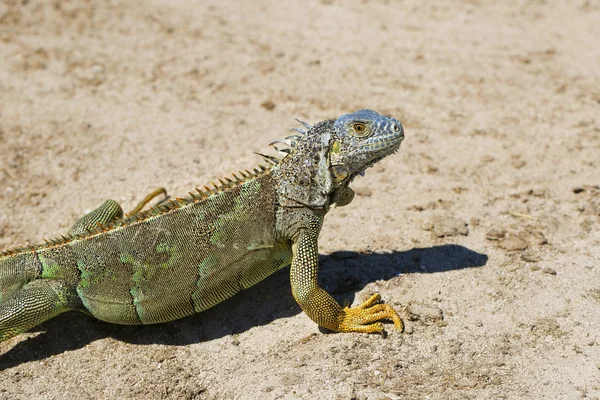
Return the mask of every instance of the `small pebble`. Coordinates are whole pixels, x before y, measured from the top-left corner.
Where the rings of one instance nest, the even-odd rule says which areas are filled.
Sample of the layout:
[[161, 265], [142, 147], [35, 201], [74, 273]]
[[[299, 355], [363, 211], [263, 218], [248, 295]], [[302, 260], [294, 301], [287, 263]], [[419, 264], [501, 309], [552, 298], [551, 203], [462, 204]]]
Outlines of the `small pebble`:
[[270, 111], [274, 109], [276, 107], [275, 103], [270, 100], [268, 100], [261, 103], [261, 107], [265, 108], [265, 109]]
[[528, 245], [526, 241], [521, 238], [517, 236], [509, 236], [504, 238], [498, 242], [498, 247], [504, 250], [511, 251], [516, 251], [523, 250], [527, 249]]
[[486, 238], [489, 240], [498, 240], [502, 238], [506, 235], [506, 230], [502, 229], [490, 229], [486, 234]]
[[425, 222], [421, 225], [421, 229], [426, 230], [424, 231], [429, 231], [433, 230], [434, 226], [433, 223], [429, 222]]
[[542, 269], [542, 272], [551, 275], [557, 275], [557, 273], [554, 269], [547, 267], [546, 267]]
[[521, 255], [521, 259], [524, 261], [534, 263], [540, 261], [540, 259], [539, 255], [531, 251], [524, 251]]
[[444, 237], [460, 235], [467, 236], [468, 232], [467, 224], [464, 222], [456, 218], [448, 216], [441, 216], [434, 218], [431, 222], [433, 225], [433, 234], [437, 237]]

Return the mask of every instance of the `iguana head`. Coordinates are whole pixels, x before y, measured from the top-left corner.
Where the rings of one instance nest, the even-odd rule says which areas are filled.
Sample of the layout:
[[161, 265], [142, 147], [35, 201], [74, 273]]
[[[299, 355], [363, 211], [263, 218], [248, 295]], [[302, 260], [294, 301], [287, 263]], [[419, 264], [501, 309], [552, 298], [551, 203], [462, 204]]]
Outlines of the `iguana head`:
[[378, 161], [398, 150], [404, 137], [404, 131], [401, 123], [393, 117], [384, 116], [374, 111], [363, 109], [350, 114], [341, 115], [334, 123], [329, 148], [329, 168], [335, 183], [350, 181], [357, 175], [364, 175], [364, 171]]
[[[273, 173], [279, 183], [278, 190], [282, 204], [288, 200], [311, 207], [322, 207], [329, 203], [346, 204], [351, 200], [352, 190], [345, 189], [355, 176], [364, 174], [365, 169], [387, 156], [397, 151], [404, 137], [403, 127], [399, 121], [370, 110], [360, 110], [353, 113], [343, 115], [336, 120], [321, 121], [313, 126], [303, 123], [308, 130], [295, 129], [302, 134], [286, 138], [291, 140], [289, 153], [279, 162]], [[269, 160], [268, 156], [262, 156]]]

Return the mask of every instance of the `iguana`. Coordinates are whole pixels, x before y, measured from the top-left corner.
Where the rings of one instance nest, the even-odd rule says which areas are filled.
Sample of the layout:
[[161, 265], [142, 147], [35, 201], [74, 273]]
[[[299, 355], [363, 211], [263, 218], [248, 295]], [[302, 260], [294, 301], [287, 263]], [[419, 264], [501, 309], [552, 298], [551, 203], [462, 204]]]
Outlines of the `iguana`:
[[325, 215], [331, 207], [348, 205], [355, 195], [348, 183], [373, 164], [398, 150], [404, 137], [403, 127], [399, 121], [370, 110], [359, 111], [311, 125], [301, 122], [307, 130], [296, 128], [298, 133], [271, 144], [278, 152], [279, 157], [261, 154], [270, 165], [239, 173], [181, 198], [142, 211], [148, 197], [129, 215], [124, 216], [122, 209], [115, 201], [109, 200], [77, 221], [65, 236], [40, 245], [17, 248], [0, 253], [0, 342], [29, 329], [67, 310], [82, 311], [104, 321], [120, 324], [152, 324], [174, 320], [205, 310], [255, 284], [281, 268], [291, 264], [290, 275], [292, 294], [305, 313], [320, 326], [339, 332], [384, 332], [381, 320], [390, 319], [398, 330], [403, 331], [403, 323], [397, 313], [376, 294], [356, 308], [342, 307], [318, 285], [318, 237]]

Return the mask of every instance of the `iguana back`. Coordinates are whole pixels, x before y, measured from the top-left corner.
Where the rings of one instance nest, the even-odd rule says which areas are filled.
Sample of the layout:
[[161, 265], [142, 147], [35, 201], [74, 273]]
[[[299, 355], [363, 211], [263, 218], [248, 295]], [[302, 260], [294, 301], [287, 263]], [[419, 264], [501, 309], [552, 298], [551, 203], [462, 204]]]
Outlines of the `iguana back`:
[[180, 318], [205, 310], [255, 284], [291, 261], [291, 245], [288, 240], [277, 238], [275, 227], [275, 193], [272, 176], [267, 172], [216, 194], [151, 217], [140, 220], [131, 217], [118, 222], [112, 229], [59, 245], [46, 247], [0, 260], [0, 276], [5, 277], [5, 272], [14, 270], [13, 264], [27, 265], [27, 269], [41, 271], [41, 277], [47, 279], [62, 279], [75, 287], [84, 308], [98, 319], [117, 324], [147, 324], [164, 322]]

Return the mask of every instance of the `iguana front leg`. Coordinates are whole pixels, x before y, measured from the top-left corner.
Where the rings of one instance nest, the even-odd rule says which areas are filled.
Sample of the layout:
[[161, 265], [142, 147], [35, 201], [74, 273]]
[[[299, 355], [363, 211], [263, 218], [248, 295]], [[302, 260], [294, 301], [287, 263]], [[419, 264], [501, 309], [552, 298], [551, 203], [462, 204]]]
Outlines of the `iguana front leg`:
[[328, 293], [318, 286], [317, 278], [318, 274], [318, 246], [317, 241], [320, 224], [316, 224], [301, 232], [292, 247], [293, 255], [290, 273], [290, 277], [293, 296], [306, 314], [319, 325], [331, 330], [339, 332], [352, 332], [381, 333], [385, 329], [380, 321], [384, 319], [391, 319], [398, 330], [403, 331], [403, 322], [395, 310], [387, 304], [380, 304], [381, 298], [379, 294], [375, 294], [368, 300], [357, 307], [353, 308], [348, 307], [342, 308]]

